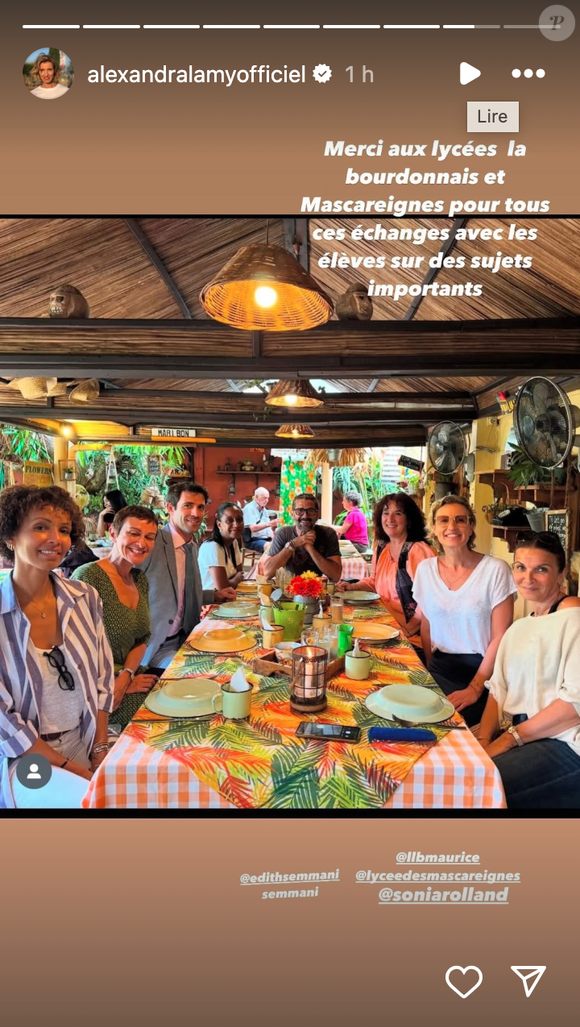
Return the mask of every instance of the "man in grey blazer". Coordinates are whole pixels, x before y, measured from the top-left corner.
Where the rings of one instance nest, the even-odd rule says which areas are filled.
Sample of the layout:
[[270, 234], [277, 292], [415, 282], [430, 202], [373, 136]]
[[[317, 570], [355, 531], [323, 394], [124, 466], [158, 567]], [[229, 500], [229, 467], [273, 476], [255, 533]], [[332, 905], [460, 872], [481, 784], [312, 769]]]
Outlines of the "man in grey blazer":
[[231, 588], [203, 591], [198, 565], [198, 547], [192, 538], [202, 523], [209, 497], [206, 488], [190, 479], [170, 485], [166, 498], [169, 521], [158, 533], [151, 555], [139, 566], [148, 576], [151, 623], [151, 638], [143, 662], [152, 669], [161, 671], [166, 668], [199, 620], [202, 605], [236, 598], [235, 590]]

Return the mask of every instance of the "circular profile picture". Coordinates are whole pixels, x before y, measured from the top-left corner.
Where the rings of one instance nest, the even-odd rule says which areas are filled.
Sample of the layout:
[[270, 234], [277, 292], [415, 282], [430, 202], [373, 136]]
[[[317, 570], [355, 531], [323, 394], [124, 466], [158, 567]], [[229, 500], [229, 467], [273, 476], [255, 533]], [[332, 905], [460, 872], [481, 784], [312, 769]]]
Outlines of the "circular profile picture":
[[56, 99], [65, 95], [72, 85], [74, 77], [74, 70], [70, 58], [61, 50], [50, 47], [36, 49], [27, 59], [23, 67], [23, 76], [26, 87], [32, 95], [41, 99]]

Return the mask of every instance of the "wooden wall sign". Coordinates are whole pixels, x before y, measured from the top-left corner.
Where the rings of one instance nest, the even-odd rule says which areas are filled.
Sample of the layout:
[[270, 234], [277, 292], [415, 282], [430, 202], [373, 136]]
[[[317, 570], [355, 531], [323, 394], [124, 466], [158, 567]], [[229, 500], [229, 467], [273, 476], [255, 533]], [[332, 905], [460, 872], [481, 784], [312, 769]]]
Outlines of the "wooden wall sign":
[[53, 466], [51, 462], [30, 460], [24, 462], [22, 481], [23, 485], [42, 487], [47, 487], [52, 485], [53, 481]]

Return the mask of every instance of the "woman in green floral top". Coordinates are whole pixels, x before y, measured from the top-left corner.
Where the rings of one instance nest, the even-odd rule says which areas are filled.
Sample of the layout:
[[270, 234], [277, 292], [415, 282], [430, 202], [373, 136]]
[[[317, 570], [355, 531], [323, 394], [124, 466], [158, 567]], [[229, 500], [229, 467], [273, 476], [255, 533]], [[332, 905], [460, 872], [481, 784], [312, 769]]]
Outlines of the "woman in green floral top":
[[157, 680], [155, 675], [140, 672], [140, 666], [150, 638], [150, 618], [148, 596], [148, 581], [145, 573], [137, 569], [153, 549], [158, 529], [155, 516], [150, 509], [140, 506], [126, 506], [117, 512], [109, 532], [114, 543], [110, 555], [100, 561], [79, 567], [71, 577], [94, 586], [102, 599], [104, 628], [113, 653], [116, 674], [114, 710], [108, 721], [126, 727], [142, 703], [145, 695]]

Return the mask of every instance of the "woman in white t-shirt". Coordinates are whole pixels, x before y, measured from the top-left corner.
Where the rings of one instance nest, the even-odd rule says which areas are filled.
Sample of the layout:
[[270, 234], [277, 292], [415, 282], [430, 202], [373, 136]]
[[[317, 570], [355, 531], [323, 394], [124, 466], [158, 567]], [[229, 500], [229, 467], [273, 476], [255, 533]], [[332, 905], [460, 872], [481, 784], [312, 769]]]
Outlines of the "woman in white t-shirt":
[[500, 640], [513, 621], [515, 587], [509, 567], [505, 561], [475, 552], [475, 514], [468, 502], [461, 496], [449, 495], [432, 505], [429, 520], [434, 546], [438, 553], [437, 559], [423, 561], [417, 568], [412, 593], [422, 612], [421, 639], [428, 669], [439, 685], [470, 726], [480, 723], [487, 698], [485, 683], [491, 674]]
[[198, 560], [203, 589], [224, 589], [230, 587], [236, 588], [243, 577], [243, 553], [241, 545], [244, 523], [242, 510], [237, 505], [227, 502], [219, 506], [216, 514], [212, 537], [200, 546]]
[[480, 743], [495, 762], [503, 781], [508, 809], [580, 809], [580, 598], [566, 595], [562, 587], [565, 571], [566, 557], [558, 536], [551, 531], [526, 536], [516, 548], [514, 563], [514, 580], [522, 597], [535, 605], [533, 613], [513, 624], [502, 639], [490, 680], [486, 682], [490, 694], [478, 734]]

